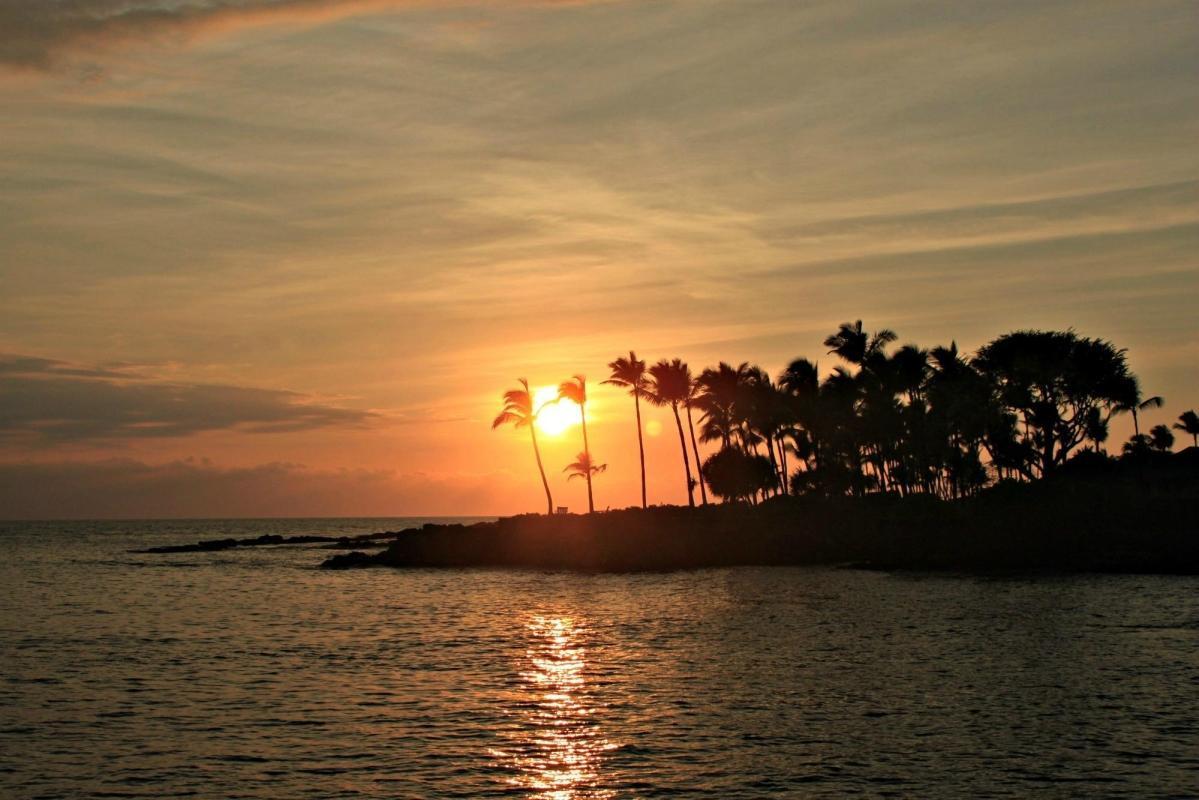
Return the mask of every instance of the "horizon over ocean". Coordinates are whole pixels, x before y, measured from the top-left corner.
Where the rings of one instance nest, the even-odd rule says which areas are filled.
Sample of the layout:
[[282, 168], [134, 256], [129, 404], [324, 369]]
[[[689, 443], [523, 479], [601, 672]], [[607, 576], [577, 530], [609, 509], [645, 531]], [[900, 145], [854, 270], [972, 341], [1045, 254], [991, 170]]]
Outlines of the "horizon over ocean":
[[69, 522], [76, 523], [99, 522], [128, 523], [142, 523], [163, 522], [167, 523], [186, 522], [208, 523], [213, 522], [248, 522], [343, 521], [414, 520], [429, 521], [452, 520], [475, 520], [480, 521], [493, 520], [512, 515], [438, 515], [406, 514], [404, 515], [354, 516], [224, 516], [198, 517], [191, 516], [169, 517], [96, 517], [92, 516], [37, 518], [0, 518], [0, 524]]
[[1188, 795], [1199, 780], [1199, 578], [1143, 575], [995, 576], [869, 572], [820, 568], [737, 568], [668, 573], [591, 575], [494, 569], [322, 571], [314, 568], [330, 551], [307, 545], [155, 556], [128, 552], [142, 547], [265, 533], [351, 535], [458, 518], [417, 517], [0, 521], [0, 795], [7, 797], [526, 797], [550, 800], [691, 796], [716, 798], [881, 796], [972, 797]]

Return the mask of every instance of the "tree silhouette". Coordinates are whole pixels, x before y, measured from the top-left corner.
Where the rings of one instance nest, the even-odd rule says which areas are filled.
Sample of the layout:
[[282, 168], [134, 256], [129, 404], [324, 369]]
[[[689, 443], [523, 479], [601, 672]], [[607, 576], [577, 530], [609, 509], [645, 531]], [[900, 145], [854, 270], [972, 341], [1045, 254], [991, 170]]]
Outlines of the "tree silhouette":
[[631, 349], [628, 358], [620, 357], [609, 363], [610, 377], [602, 384], [618, 386], [628, 389], [629, 393], [634, 399], [639, 452], [641, 487], [641, 500], [643, 508], [647, 507], [646, 475], [642, 425], [639, 406], [640, 399], [647, 396], [646, 362], [637, 358]]
[[1088, 415], [1093, 406], [1113, 411], [1128, 401], [1135, 378], [1129, 373], [1124, 352], [1105, 341], [1080, 337], [1075, 332], [1017, 331], [1000, 337], [982, 348], [974, 360], [975, 366], [992, 381], [1000, 402], [1017, 414], [1025, 432], [1024, 443], [1035, 456], [1012, 465], [1028, 478], [1051, 474], [1086, 437]]
[[1092, 407], [1087, 413], [1085, 421], [1085, 438], [1093, 443], [1095, 452], [1100, 452], [1102, 443], [1109, 438], [1109, 420], [1098, 407]]
[[776, 476], [768, 459], [764, 456], [746, 453], [740, 448], [733, 446], [723, 448], [708, 458], [701, 467], [702, 474], [716, 495], [726, 499], [737, 500], [751, 500], [758, 492], [763, 492], [776, 481]]
[[518, 381], [522, 388], [509, 390], [503, 394], [504, 408], [493, 421], [492, 430], [506, 424], [512, 424], [516, 429], [529, 428], [537, 465], [546, 496], [547, 504], [547, 514], [554, 514], [553, 502], [550, 489], [543, 466], [536, 435], [535, 424], [540, 409], [534, 409], [532, 396], [529, 390], [528, 380], [519, 377]]
[[1151, 444], [1154, 450], [1161, 452], [1171, 452], [1175, 441], [1175, 437], [1168, 426], [1164, 424], [1158, 424], [1151, 429], [1149, 435]]
[[597, 474], [604, 472], [607, 468], [607, 464], [594, 464], [589, 454], [585, 451], [577, 454], [576, 461], [567, 466], [563, 471], [568, 473], [568, 480], [581, 477], [586, 479], [590, 482], [591, 477]]
[[887, 345], [897, 339], [895, 332], [888, 329], [882, 329], [869, 336], [864, 330], [862, 320], [858, 320], [854, 323], [842, 323], [837, 332], [826, 338], [823, 345], [831, 348], [829, 352], [837, 355], [851, 364], [862, 365], [880, 356]]
[[695, 480], [691, 474], [686, 441], [678, 408], [680, 404], [688, 402], [691, 395], [692, 376], [689, 369], [685, 363], [676, 358], [670, 361], [663, 359], [649, 368], [650, 382], [650, 400], [656, 405], [670, 405], [675, 418], [682, 452], [689, 506], [694, 507], [694, 490]]
[[1199, 415], [1193, 410], [1189, 410], [1182, 413], [1179, 417], [1179, 421], [1172, 426], [1178, 430], [1193, 437], [1193, 446], [1199, 446]]
[[[576, 374], [568, 381], [561, 383], [558, 389], [558, 398], [568, 400], [575, 403], [579, 406], [584, 449], [588, 464], [592, 463], [588, 439], [586, 421], [586, 404], [587, 400], [586, 381], [584, 376]], [[588, 509], [589, 513], [594, 513], [594, 504], [592, 486], [592, 472], [588, 471], [584, 473], [587, 485]]]
[[[703, 504], [711, 491], [715, 497], [755, 501], [776, 493], [933, 495], [947, 500], [972, 495], [994, 480], [1035, 480], [1051, 475], [1081, 451], [1102, 452], [1113, 413], [1133, 413], [1135, 434], [1123, 448], [1125, 455], [1141, 458], [1173, 448], [1173, 433], [1163, 424], [1142, 435], [1136, 414], [1162, 404], [1159, 397], [1143, 398], [1137, 377], [1129, 370], [1125, 351], [1104, 340], [1083, 337], [1072, 331], [1015, 331], [994, 339], [968, 358], [955, 343], [926, 349], [910, 343], [892, 349], [897, 334], [886, 328], [870, 334], [860, 322], [844, 323], [823, 342], [843, 361], [822, 378], [815, 361], [794, 358], [774, 381], [761, 367], [721, 362], [695, 376], [681, 359], [662, 359], [649, 368], [632, 353], [610, 363], [611, 377], [603, 383], [624, 387], [634, 398], [642, 481], [642, 506], [648, 505], [640, 398], [673, 409], [690, 505], [698, 483]], [[559, 398], [586, 405], [586, 383], [578, 376], [559, 387]], [[1199, 414], [1188, 410], [1173, 427], [1199, 443]], [[574, 467], [592, 464], [584, 409], [583, 459], [567, 469], [587, 479], [598, 472]], [[526, 396], [504, 411], [524, 420], [530, 413]], [[719, 450], [704, 461], [697, 442], [718, 443]], [[588, 510], [595, 508], [589, 480]], [[515, 420], [501, 415], [496, 424]]]
[[697, 379], [698, 394], [695, 400], [695, 406], [702, 411], [700, 439], [705, 442], [720, 441], [723, 447], [729, 446], [733, 436], [740, 426], [736, 407], [749, 369], [748, 362], [735, 367], [721, 361], [716, 368], [704, 369]]
[[[696, 380], [691, 379], [687, 397], [684, 402], [690, 440], [697, 471], [699, 471], [700, 457], [696, 440], [694, 422], [692, 412], [692, 407], [699, 397], [701, 392], [700, 386]], [[704, 481], [701, 476], [697, 481], [701, 495], [701, 502], [703, 506], [709, 505]]]
[[1133, 376], [1129, 375], [1123, 386], [1119, 400], [1113, 407], [1113, 413], [1131, 413], [1134, 424], [1134, 436], [1140, 436], [1138, 412], [1147, 410], [1151, 408], [1161, 408], [1164, 403], [1162, 396], [1153, 396], [1143, 399], [1138, 380]]

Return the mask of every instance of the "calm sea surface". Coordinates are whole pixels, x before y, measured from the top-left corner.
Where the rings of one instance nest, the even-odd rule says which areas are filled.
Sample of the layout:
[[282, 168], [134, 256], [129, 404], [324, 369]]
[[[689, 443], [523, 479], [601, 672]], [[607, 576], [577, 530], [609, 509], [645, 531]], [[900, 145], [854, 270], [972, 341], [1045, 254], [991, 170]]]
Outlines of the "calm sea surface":
[[489, 570], [320, 572], [313, 568], [328, 552], [305, 547], [154, 556], [128, 554], [129, 548], [262, 533], [361, 533], [424, 522], [410, 519], [0, 524], [0, 797], [404, 798], [489, 797], [589, 798], [688, 797], [1150, 797], [1199, 795], [1199, 579], [1172, 577], [980, 578], [781, 568], [599, 576]]

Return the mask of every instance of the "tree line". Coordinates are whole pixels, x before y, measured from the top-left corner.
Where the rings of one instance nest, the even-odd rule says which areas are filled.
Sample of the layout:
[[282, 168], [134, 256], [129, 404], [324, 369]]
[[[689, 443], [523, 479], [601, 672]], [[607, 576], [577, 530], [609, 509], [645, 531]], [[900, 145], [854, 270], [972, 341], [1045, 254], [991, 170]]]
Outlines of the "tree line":
[[[945, 499], [964, 498], [1001, 479], [1032, 481], [1049, 477], [1082, 451], [1102, 453], [1114, 415], [1129, 414], [1135, 431], [1122, 450], [1126, 457], [1173, 449], [1175, 435], [1163, 424], [1141, 433], [1140, 413], [1164, 404], [1160, 396], [1144, 396], [1124, 351], [1110, 342], [1067, 331], [1022, 330], [1001, 335], [968, 357], [953, 344], [926, 349], [910, 344], [894, 347], [898, 336], [888, 328], [868, 333], [861, 321], [842, 324], [823, 343], [840, 362], [822, 378], [817, 361], [797, 357], [774, 379], [759, 366], [721, 362], [696, 374], [680, 359], [663, 359], [649, 366], [632, 352], [609, 363], [610, 376], [602, 383], [624, 388], [633, 399], [641, 475], [641, 504], [647, 505], [641, 402], [670, 409], [676, 425], [689, 506], [709, 503], [708, 491], [720, 499], [757, 501], [778, 494], [860, 495], [875, 492], [933, 495]], [[536, 409], [526, 379], [504, 394], [504, 406], [491, 427], [509, 424], [529, 430], [550, 514], [554, 504], [535, 435]], [[587, 380], [579, 375], [561, 384], [555, 402], [576, 402], [582, 413], [583, 450], [566, 471], [587, 482], [589, 511], [594, 511], [593, 478], [606, 468], [592, 460], [586, 429]], [[1173, 426], [1199, 444], [1199, 415], [1187, 410]], [[716, 451], [701, 461], [699, 442], [718, 445]]]

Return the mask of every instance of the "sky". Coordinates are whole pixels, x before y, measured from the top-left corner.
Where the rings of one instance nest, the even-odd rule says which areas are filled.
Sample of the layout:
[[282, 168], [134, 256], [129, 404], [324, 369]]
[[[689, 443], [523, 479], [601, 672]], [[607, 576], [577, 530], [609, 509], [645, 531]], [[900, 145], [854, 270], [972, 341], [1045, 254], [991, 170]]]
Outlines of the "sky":
[[[1013, 328], [1073, 329], [1123, 346], [1147, 393], [1166, 398], [1145, 422], [1168, 422], [1199, 403], [1199, 19], [1194, 1], [971, 2], [683, 0], [496, 0], [0, 0], [0, 518], [488, 515], [540, 510], [545, 504], [526, 431], [490, 429], [503, 392], [525, 376], [535, 388], [586, 374], [591, 450], [609, 470], [595, 480], [596, 507], [625, 507], [640, 499], [631, 399], [601, 382], [612, 359], [633, 349], [646, 360], [681, 357], [694, 367], [750, 360], [774, 374], [798, 355], [835, 365], [820, 342], [843, 321], [859, 319], [926, 347], [955, 340], [966, 352]], [[670, 411], [646, 411], [650, 502], [685, 501], [681, 457]], [[560, 472], [582, 447], [577, 426], [541, 441], [557, 504], [585, 509], [585, 486]]]

